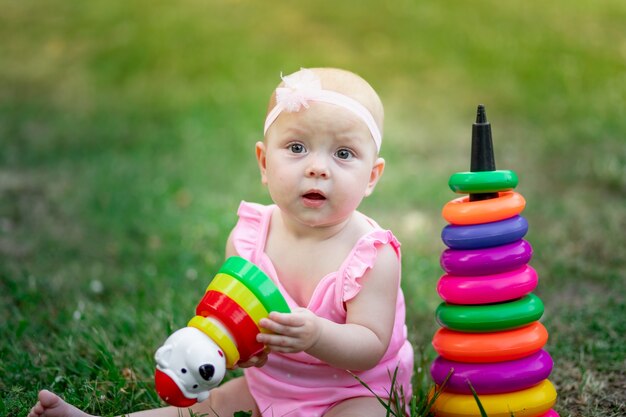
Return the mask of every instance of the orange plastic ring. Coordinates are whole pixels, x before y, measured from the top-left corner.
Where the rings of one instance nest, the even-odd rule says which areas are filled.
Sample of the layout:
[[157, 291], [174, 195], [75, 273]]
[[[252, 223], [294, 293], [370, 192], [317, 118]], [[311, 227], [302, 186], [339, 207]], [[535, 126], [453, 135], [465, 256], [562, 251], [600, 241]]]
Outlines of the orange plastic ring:
[[525, 327], [506, 331], [485, 333], [465, 333], [442, 328], [437, 331], [433, 337], [432, 344], [437, 353], [447, 359], [455, 361], [473, 363], [486, 363], [513, 360], [525, 357], [540, 350], [546, 343], [548, 339], [548, 333], [546, 329], [540, 322], [536, 321]]
[[523, 211], [526, 203], [524, 197], [519, 193], [512, 191], [500, 192], [498, 198], [470, 202], [470, 196], [461, 197], [450, 201], [446, 203], [442, 211], [442, 215], [446, 221], [452, 224], [459, 225], [469, 225], [487, 223], [506, 219], [517, 215]]

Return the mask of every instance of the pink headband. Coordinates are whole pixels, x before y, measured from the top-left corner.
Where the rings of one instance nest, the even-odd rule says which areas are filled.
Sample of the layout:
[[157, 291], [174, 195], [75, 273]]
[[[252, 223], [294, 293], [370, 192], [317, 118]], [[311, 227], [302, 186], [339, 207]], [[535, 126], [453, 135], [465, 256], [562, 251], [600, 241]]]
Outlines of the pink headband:
[[352, 112], [362, 120], [363, 120], [369, 129], [378, 151], [380, 151], [382, 140], [382, 135], [372, 115], [368, 109], [356, 100], [343, 94], [330, 90], [326, 90], [322, 89], [320, 78], [311, 70], [302, 68], [301, 70], [287, 76], [281, 76], [285, 86], [276, 89], [276, 105], [269, 113], [266, 119], [264, 127], [264, 135], [282, 111], [291, 112], [298, 112], [302, 107], [309, 108], [309, 101], [323, 102], [340, 106]]

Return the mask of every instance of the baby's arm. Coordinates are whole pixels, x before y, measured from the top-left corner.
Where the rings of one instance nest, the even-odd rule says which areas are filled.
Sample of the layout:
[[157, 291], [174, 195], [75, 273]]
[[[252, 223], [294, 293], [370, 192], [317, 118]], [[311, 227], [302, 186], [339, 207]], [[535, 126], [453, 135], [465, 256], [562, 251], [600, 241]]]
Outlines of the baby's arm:
[[289, 353], [304, 351], [338, 368], [356, 370], [365, 370], [374, 367], [380, 360], [386, 351], [392, 334], [395, 317], [396, 299], [398, 291], [400, 263], [394, 249], [389, 245], [379, 246], [376, 265], [365, 274], [361, 281], [362, 287], [358, 295], [346, 303], [347, 313], [346, 324], [340, 324], [321, 318], [304, 308], [296, 309], [290, 314], [270, 313], [269, 319], [262, 319], [260, 324], [276, 333], [275, 335], [267, 334], [259, 334], [257, 340], [268, 345], [271, 350]]

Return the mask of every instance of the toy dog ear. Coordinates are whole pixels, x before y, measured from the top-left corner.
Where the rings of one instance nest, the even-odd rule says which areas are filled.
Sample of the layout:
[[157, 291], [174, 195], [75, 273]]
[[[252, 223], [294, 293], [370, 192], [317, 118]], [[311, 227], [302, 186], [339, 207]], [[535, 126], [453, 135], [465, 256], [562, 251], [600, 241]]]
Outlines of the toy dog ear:
[[164, 345], [157, 350], [155, 354], [155, 359], [158, 365], [163, 368], [167, 368], [169, 365], [169, 360], [171, 356], [172, 352], [173, 349], [171, 345]]
[[204, 364], [199, 367], [199, 372], [202, 378], [207, 381], [210, 381], [213, 376], [215, 372], [215, 369], [213, 365], [209, 364]]

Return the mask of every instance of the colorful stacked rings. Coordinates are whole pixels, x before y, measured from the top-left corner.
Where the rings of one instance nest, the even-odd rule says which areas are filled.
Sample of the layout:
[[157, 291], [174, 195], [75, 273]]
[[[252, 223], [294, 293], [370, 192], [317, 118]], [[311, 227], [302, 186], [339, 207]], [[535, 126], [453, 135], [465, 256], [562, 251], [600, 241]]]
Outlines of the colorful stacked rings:
[[246, 361], [263, 350], [264, 346], [256, 341], [257, 334], [262, 331], [268, 332], [259, 325], [259, 321], [268, 316], [270, 311], [290, 312], [289, 307], [279, 290], [270, 278], [251, 262], [239, 257], [232, 257], [227, 259], [221, 269], [208, 286], [204, 296], [197, 306], [196, 315], [189, 323], [190, 327], [198, 328], [210, 337], [225, 353], [227, 367], [232, 368], [240, 361]]
[[556, 391], [548, 379], [554, 365], [551, 357], [543, 348], [548, 339], [548, 332], [539, 321], [544, 312], [543, 302], [533, 292], [538, 282], [537, 272], [527, 263], [532, 259], [533, 249], [524, 238], [528, 231], [528, 222], [520, 214], [525, 206], [525, 198], [513, 190], [518, 184], [517, 175], [511, 171], [458, 172], [450, 177], [449, 184], [452, 191], [471, 195], [452, 200], [443, 207], [442, 216], [450, 223], [442, 229], [441, 239], [448, 248], [441, 253], [440, 264], [446, 273], [440, 277], [437, 290], [443, 301], [436, 309], [436, 320], [443, 327], [434, 334], [432, 343], [438, 355], [431, 367], [432, 378], [441, 390], [434, 403], [433, 410], [436, 416], [453, 417], [481, 416], [473, 391], [477, 394], [488, 416], [520, 416], [535, 417], [556, 415], [551, 408], [556, 400]]

